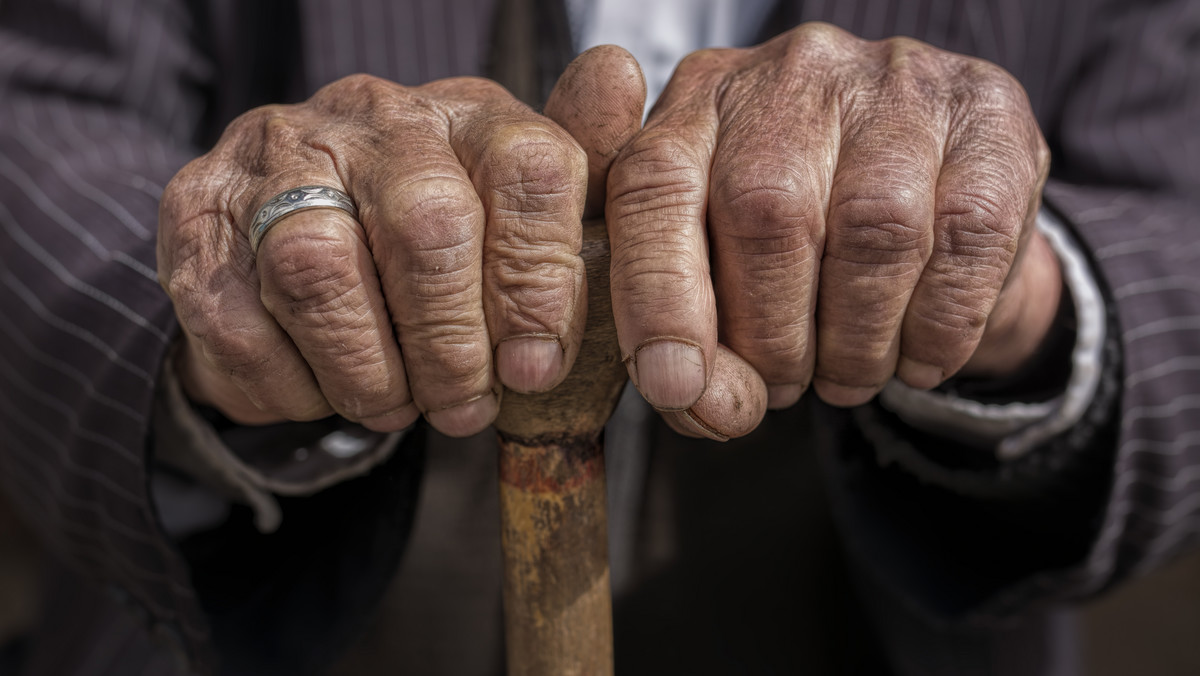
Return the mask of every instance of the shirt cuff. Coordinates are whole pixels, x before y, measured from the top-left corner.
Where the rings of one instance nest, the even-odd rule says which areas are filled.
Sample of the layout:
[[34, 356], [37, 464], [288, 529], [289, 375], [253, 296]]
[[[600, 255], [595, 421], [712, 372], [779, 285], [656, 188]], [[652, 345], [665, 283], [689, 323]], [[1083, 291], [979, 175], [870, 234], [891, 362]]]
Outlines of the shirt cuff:
[[[174, 519], [172, 505], [195, 500], [196, 487], [221, 500], [246, 504], [254, 510], [256, 527], [262, 532], [274, 532], [283, 518], [275, 495], [300, 496], [311, 495], [334, 484], [369, 472], [392, 454], [407, 431], [388, 434], [376, 433], [337, 417], [311, 423], [287, 423], [263, 426], [243, 426], [205, 416], [186, 398], [173, 365], [181, 344], [177, 342], [167, 354], [155, 402], [155, 462], [195, 482], [189, 491], [180, 490], [180, 481], [168, 480], [151, 482], [165, 529], [173, 535], [172, 523], [187, 521]], [[194, 531], [197, 527], [192, 523], [186, 530]]]
[[1060, 219], [1043, 208], [1038, 214], [1036, 225], [1059, 259], [1069, 302], [1073, 302], [1077, 325], [1069, 377], [1062, 393], [1043, 401], [985, 402], [942, 390], [916, 390], [893, 378], [880, 394], [879, 404], [908, 425], [918, 430], [959, 441], [969, 446], [993, 453], [998, 461], [1009, 461], [1019, 458], [1079, 422], [1095, 398], [1100, 384], [1107, 327], [1103, 297], [1083, 252]]

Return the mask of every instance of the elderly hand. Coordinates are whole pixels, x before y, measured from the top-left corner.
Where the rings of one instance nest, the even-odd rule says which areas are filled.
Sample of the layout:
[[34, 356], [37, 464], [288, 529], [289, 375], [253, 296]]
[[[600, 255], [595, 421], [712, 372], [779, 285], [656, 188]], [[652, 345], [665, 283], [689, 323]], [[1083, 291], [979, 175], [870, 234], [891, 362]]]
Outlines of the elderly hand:
[[[841, 407], [867, 402], [894, 376], [917, 388], [932, 388], [960, 370], [997, 375], [1016, 368], [1036, 350], [1053, 320], [1061, 282], [1056, 260], [1033, 227], [1049, 156], [1021, 86], [999, 67], [903, 38], [868, 43], [827, 24], [806, 24], [753, 49], [699, 51], [683, 60], [642, 130], [615, 161], [609, 176], [606, 208], [612, 249], [612, 290], [616, 325], [632, 379], [649, 402], [664, 412], [689, 409], [725, 375], [713, 373], [719, 342], [746, 360], [767, 383], [771, 408], [792, 405], [811, 383], [822, 400]], [[684, 433], [713, 436], [706, 426], [676, 413], [667, 418]], [[709, 402], [710, 415], [721, 418], [743, 402]]]
[[[233, 122], [213, 150], [185, 167], [167, 186], [160, 209], [159, 274], [180, 318], [186, 343], [178, 366], [183, 386], [193, 401], [214, 406], [236, 422], [249, 423], [315, 419], [335, 412], [380, 432], [404, 428], [423, 412], [434, 427], [449, 435], [468, 435], [487, 427], [498, 411], [500, 385], [524, 391], [548, 390], [565, 376], [576, 356], [586, 313], [580, 223], [587, 187], [587, 162], [584, 151], [562, 128], [526, 107], [493, 82], [463, 77], [410, 88], [367, 76], [353, 76], [327, 86], [303, 104], [257, 108]], [[278, 193], [306, 185], [325, 185], [348, 193], [357, 206], [358, 220], [335, 208], [295, 211], [266, 233], [255, 255], [246, 236], [257, 209]]]

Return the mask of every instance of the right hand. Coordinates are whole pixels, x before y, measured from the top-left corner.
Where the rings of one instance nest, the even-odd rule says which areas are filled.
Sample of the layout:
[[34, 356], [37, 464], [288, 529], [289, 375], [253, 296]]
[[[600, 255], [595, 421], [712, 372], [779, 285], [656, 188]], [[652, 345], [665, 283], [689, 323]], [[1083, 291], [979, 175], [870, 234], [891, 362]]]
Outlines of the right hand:
[[[526, 107], [493, 82], [470, 78], [445, 79], [413, 89], [369, 76], [352, 76], [328, 85], [303, 104], [260, 107], [234, 120], [212, 151], [187, 165], [166, 187], [160, 209], [157, 271], [181, 322], [185, 344], [177, 366], [184, 390], [195, 403], [213, 406], [235, 422], [250, 424], [316, 419], [336, 413], [380, 432], [402, 429], [422, 414], [442, 433], [468, 436], [488, 426], [498, 411], [501, 387], [542, 392], [562, 381], [576, 357], [586, 314], [580, 223], [587, 191], [588, 159], [565, 130]], [[246, 235], [257, 209], [277, 193], [304, 185], [322, 185], [346, 191], [358, 206], [359, 222], [337, 209], [311, 209], [289, 215], [266, 234], [255, 257]]]

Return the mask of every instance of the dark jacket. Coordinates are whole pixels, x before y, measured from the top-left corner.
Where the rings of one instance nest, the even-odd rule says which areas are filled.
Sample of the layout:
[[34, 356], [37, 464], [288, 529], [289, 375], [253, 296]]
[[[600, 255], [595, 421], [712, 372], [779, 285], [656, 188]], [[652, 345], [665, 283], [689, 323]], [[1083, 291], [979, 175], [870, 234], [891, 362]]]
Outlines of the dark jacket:
[[[162, 533], [148, 490], [157, 373], [177, 329], [170, 304], [154, 278], [157, 197], [176, 170], [211, 144], [229, 119], [254, 104], [303, 98], [325, 82], [363, 70], [411, 85], [444, 76], [484, 73], [494, 9], [489, 0], [235, 2], [8, 0], [0, 1], [0, 484], [57, 557], [90, 582], [57, 590], [98, 606], [117, 598], [139, 622], [89, 622], [84, 602], [51, 604], [50, 627], [90, 643], [39, 673], [209, 673], [222, 653], [249, 651], [265, 662], [284, 653], [298, 669], [327, 663], [347, 643], [395, 567], [406, 537], [421, 462], [420, 433], [376, 473], [310, 498], [285, 503], [285, 526], [275, 537], [259, 537], [237, 512], [220, 534], [179, 545]], [[851, 0], [782, 3], [766, 35], [806, 20], [827, 20], [870, 39], [902, 34], [1002, 64], [1024, 84], [1054, 156], [1045, 204], [1063, 217], [1089, 253], [1110, 305], [1115, 339], [1102, 366], [1109, 387], [1083, 423], [1018, 465], [956, 466], [952, 444], [907, 430], [880, 410], [865, 415], [951, 472], [942, 486], [919, 481], [904, 470], [875, 462], [879, 437], [866, 441], [849, 415], [819, 409], [822, 421], [809, 436], [820, 450], [834, 513], [866, 597], [890, 599], [879, 612], [886, 650], [904, 673], [972, 673], [965, 664], [920, 664], [920, 637], [905, 631], [904, 612], [983, 631], [1059, 600], [1086, 597], [1172, 558], [1200, 537], [1200, 251], [1200, 4], [1186, 0], [1073, 2], [1069, 0]], [[291, 607], [306, 609], [296, 627], [264, 627], [263, 608], [286, 618]], [[329, 514], [373, 514], [349, 527]], [[796, 444], [763, 431], [754, 443]], [[810, 415], [812, 403], [790, 415]]]

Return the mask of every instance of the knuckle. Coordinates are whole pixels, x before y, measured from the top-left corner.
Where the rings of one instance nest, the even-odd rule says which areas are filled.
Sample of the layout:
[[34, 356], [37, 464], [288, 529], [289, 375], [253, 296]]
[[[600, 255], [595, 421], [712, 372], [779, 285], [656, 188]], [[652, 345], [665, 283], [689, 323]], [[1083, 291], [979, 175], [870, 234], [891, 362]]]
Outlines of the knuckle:
[[924, 192], [918, 190], [900, 187], [890, 191], [884, 196], [858, 194], [846, 197], [833, 205], [829, 234], [832, 245], [836, 237], [836, 247], [844, 258], [860, 254], [871, 260], [893, 260], [896, 254], [909, 254], [926, 257], [932, 245], [932, 211], [926, 204]]
[[434, 296], [462, 291], [461, 273], [481, 264], [482, 206], [473, 188], [460, 178], [425, 174], [391, 189], [380, 210], [391, 215], [397, 225], [386, 240], [382, 238], [371, 246], [377, 259], [383, 267], [398, 265], [407, 275], [416, 277], [418, 292]]
[[157, 281], [173, 301], [186, 297], [189, 288], [185, 281], [190, 279], [185, 270], [196, 265], [197, 258], [203, 254], [202, 245], [198, 242], [200, 238], [196, 228], [186, 227], [186, 219], [182, 222], [168, 222], [168, 216], [163, 215], [163, 210], [175, 208], [163, 206], [160, 210], [159, 222], [160, 230], [156, 247]]
[[901, 107], [908, 110], [911, 117], [908, 121], [918, 128], [941, 127], [945, 122], [934, 122], [945, 115], [946, 102], [952, 96], [945, 77], [947, 68], [957, 57], [915, 39], [895, 36], [879, 43], [883, 64], [874, 83], [876, 97], [898, 102]]
[[492, 79], [484, 77], [461, 77], [451, 80], [457, 85], [465, 89], [468, 88], [477, 93], [481, 98], [492, 99], [497, 99], [505, 101], [513, 101], [515, 96], [504, 86], [498, 82]]
[[844, 48], [849, 45], [857, 44], [862, 42], [857, 36], [831, 23], [820, 21], [813, 21], [799, 25], [793, 32], [794, 41], [819, 49]]
[[171, 254], [171, 262], [167, 264], [165, 256], [159, 256], [159, 281], [180, 314], [191, 311], [192, 306], [199, 304], [206, 305], [207, 294], [203, 293], [200, 281], [203, 276], [199, 269], [203, 266], [200, 262], [204, 251], [204, 243], [189, 230], [177, 234]]
[[809, 375], [808, 354], [808, 322], [796, 321], [781, 326], [779, 320], [773, 317], [762, 317], [763, 321], [739, 323], [738, 330], [729, 332], [727, 340], [730, 348], [741, 355], [759, 371], [768, 383], [789, 383], [806, 381]]
[[177, 236], [170, 263], [160, 262], [160, 280], [184, 328], [195, 334], [231, 312], [248, 310], [242, 304], [253, 295], [244, 297], [237, 291], [248, 288], [252, 274], [249, 261], [245, 267], [230, 264], [214, 255], [214, 251], [219, 251], [221, 244], [215, 241], [211, 233], [202, 228], [186, 228]]
[[815, 182], [806, 180], [799, 170], [772, 159], [752, 160], [714, 180], [710, 188], [709, 208], [714, 217], [722, 222], [721, 233], [714, 233], [729, 249], [722, 247], [721, 254], [728, 250], [737, 255], [769, 258], [772, 265], [780, 265], [821, 251], [824, 245], [825, 221], [810, 188]]
[[203, 157], [192, 160], [180, 169], [164, 188], [160, 198], [159, 211], [160, 227], [187, 221], [187, 216], [196, 211], [197, 204], [203, 201], [196, 196], [205, 183], [199, 179], [202, 174]]
[[314, 94], [310, 101], [319, 106], [330, 106], [340, 109], [350, 104], [365, 110], [376, 110], [382, 107], [390, 107], [397, 97], [405, 90], [402, 86], [383, 78], [364, 73], [358, 73], [343, 77], [323, 86]]
[[413, 90], [430, 99], [474, 106], [486, 103], [501, 103], [521, 105], [505, 87], [497, 82], [488, 78], [473, 76], [458, 76], [431, 81], [414, 88]]
[[264, 148], [272, 147], [276, 143], [287, 143], [296, 140], [298, 123], [295, 106], [288, 105], [272, 104], [252, 109], [235, 118], [227, 127], [219, 144], [218, 156], [225, 150], [238, 155], [245, 146]]
[[886, 373], [893, 357], [893, 348], [891, 336], [857, 336], [841, 335], [825, 350], [818, 349], [818, 359], [816, 370], [817, 376], [843, 386], [864, 387], [881, 386], [890, 373]]
[[505, 233], [489, 245], [487, 268], [494, 274], [496, 284], [501, 290], [518, 291], [565, 288], [573, 286], [583, 274], [582, 260], [577, 256], [557, 248], [526, 240], [514, 233]]
[[486, 172], [485, 179], [512, 209], [539, 211], [549, 209], [561, 209], [567, 203], [581, 202], [587, 175], [587, 159], [581, 147], [575, 142], [542, 127], [525, 124], [512, 124], [499, 128], [489, 140], [483, 158], [483, 166]]
[[808, 298], [810, 293], [809, 281], [817, 267], [822, 248], [820, 238], [807, 230], [801, 229], [783, 233], [745, 232], [711, 234], [712, 248], [711, 255], [714, 281], [724, 288], [770, 289], [773, 296], [794, 299]]
[[324, 86], [322, 90], [344, 95], [348, 93], [362, 90], [375, 91], [384, 87], [391, 88], [391, 84], [382, 78], [364, 73], [358, 73], [345, 76]]
[[503, 327], [512, 333], [560, 333], [565, 329], [561, 325], [561, 315], [569, 305], [567, 299], [570, 294], [568, 290], [560, 289], [536, 288], [523, 285], [513, 285], [508, 288], [506, 294], [501, 295], [496, 310]]
[[[925, 301], [913, 305], [914, 316], [923, 324], [938, 332], [948, 333], [958, 337], [960, 341], [980, 335], [985, 327], [989, 315], [980, 293], [948, 283], [932, 291]], [[954, 348], [955, 342], [942, 343], [942, 349], [931, 351], [935, 353], [947, 352]], [[947, 354], [947, 360], [952, 362], [951, 355]]]
[[390, 213], [401, 226], [398, 233], [410, 245], [421, 246], [426, 238], [436, 241], [448, 236], [460, 238], [463, 224], [481, 215], [481, 208], [478, 196], [472, 186], [460, 178], [432, 170], [396, 185], [389, 192], [382, 209], [383, 213]]
[[339, 414], [351, 420], [361, 420], [381, 417], [397, 410], [411, 403], [411, 399], [405, 390], [389, 379], [380, 377], [374, 372], [383, 367], [377, 361], [364, 361], [362, 367], [347, 371], [347, 375], [354, 378], [355, 388], [353, 392], [339, 392], [329, 397], [329, 403]]
[[259, 326], [238, 326], [228, 325], [214, 318], [207, 325], [194, 327], [193, 333], [202, 345], [204, 355], [214, 367], [226, 376], [245, 382], [257, 381], [268, 374], [271, 355], [281, 346], [274, 345], [268, 328]]
[[1025, 111], [1028, 107], [1025, 91], [1016, 78], [1000, 66], [983, 59], [960, 57], [961, 63], [954, 79], [954, 93], [961, 106], [980, 110]]
[[1037, 171], [1037, 180], [1039, 185], [1046, 180], [1051, 164], [1051, 152], [1047, 142], [1040, 130], [1035, 126], [1033, 131], [1034, 159]]
[[686, 233], [680, 229], [660, 223], [658, 227], [641, 228], [631, 232], [613, 244], [611, 252], [611, 269], [613, 276], [624, 280], [623, 286], [638, 288], [645, 284], [647, 290], [664, 288], [652, 284], [665, 282], [673, 284], [680, 280], [693, 280], [693, 271], [704, 267]]
[[662, 325], [689, 325], [695, 322], [697, 308], [712, 306], [712, 300], [702, 279], [693, 273], [684, 262], [685, 258], [666, 255], [652, 261], [643, 259], [629, 264], [614, 259], [613, 276], [621, 281], [613, 286], [614, 298], [620, 297], [620, 305], [626, 308], [630, 315], [644, 318]]
[[934, 51], [934, 48], [928, 44], [917, 39], [906, 36], [892, 36], [881, 41], [882, 45], [885, 46], [888, 52], [894, 59], [898, 57], [902, 60], [908, 57], [922, 58]]
[[[807, 74], [817, 70], [832, 75], [841, 70], [839, 66], [855, 61], [864, 43], [861, 39], [846, 30], [826, 22], [815, 21], [802, 24], [794, 29], [783, 38], [779, 57], [781, 65], [790, 72]], [[772, 44], [767, 42], [764, 47]]]
[[711, 71], [723, 64], [731, 50], [716, 48], [704, 48], [689, 53], [681, 59], [676, 69], [677, 76], [686, 77], [694, 75], [701, 75]]
[[228, 212], [228, 201], [222, 187], [228, 187], [230, 183], [221, 181], [227, 176], [211, 153], [192, 160], [186, 165], [166, 184], [160, 197], [158, 213], [160, 234], [165, 239], [171, 239], [176, 232], [185, 228], [199, 217], [214, 212], [224, 214]]
[[624, 149], [615, 164], [609, 179], [610, 205], [620, 217], [650, 211], [667, 210], [699, 204], [703, 198], [705, 186], [705, 175], [692, 147], [672, 134], [661, 133], [639, 136]]
[[970, 191], [955, 191], [942, 196], [938, 217], [943, 221], [942, 230], [948, 240], [946, 247], [952, 255], [986, 260], [998, 256], [1007, 263], [1015, 254], [1022, 225], [1025, 200], [1012, 198], [981, 188]]
[[877, 42], [886, 61], [885, 72], [892, 76], [901, 75], [913, 76], [919, 74], [930, 74], [931, 70], [939, 71], [943, 70], [937, 67], [946, 63], [946, 59], [955, 59], [960, 58], [919, 40], [905, 36], [894, 36]]
[[[1010, 268], [1015, 242], [1011, 246], [989, 245], [985, 241], [997, 239], [995, 233], [989, 232], [977, 236], [965, 235], [961, 233], [949, 236], [952, 241], [944, 255], [935, 255], [926, 269], [925, 278], [916, 293], [910, 310], [917, 321], [944, 336], [949, 333], [951, 340], [945, 343], [947, 350], [954, 350], [957, 343], [978, 337], [984, 329], [993, 306]], [[966, 239], [967, 243], [952, 243], [955, 238]]]
[[[428, 364], [427, 369], [431, 375], [435, 374], [439, 381], [454, 389], [475, 394], [487, 391], [488, 373], [491, 365], [489, 353], [481, 348], [477, 334], [465, 331], [456, 326], [443, 324], [432, 328], [425, 340], [426, 345], [423, 352]], [[460, 397], [447, 396], [451, 401]]]
[[[562, 232], [562, 223], [537, 223], [530, 227], [515, 227], [493, 228], [486, 242], [487, 265], [525, 272], [535, 272], [541, 269], [551, 270], [556, 266], [575, 268], [582, 245], [581, 236], [574, 236], [570, 231]], [[578, 230], [578, 224], [572, 230]]]
[[561, 319], [575, 308], [578, 292], [582, 289], [583, 269], [582, 261], [576, 257], [575, 261], [562, 264], [545, 262], [535, 263], [505, 261], [492, 267], [489, 277], [494, 292], [492, 300], [494, 312], [490, 316], [498, 316], [508, 327], [524, 327], [524, 330], [558, 332]]
[[793, 223], [805, 214], [805, 201], [802, 197], [811, 191], [807, 189], [809, 184], [796, 170], [787, 166], [775, 158], [745, 157], [738, 160], [740, 165], [727, 172], [723, 172], [711, 187], [711, 201], [716, 205], [735, 209], [740, 216], [748, 217], [753, 223]]

